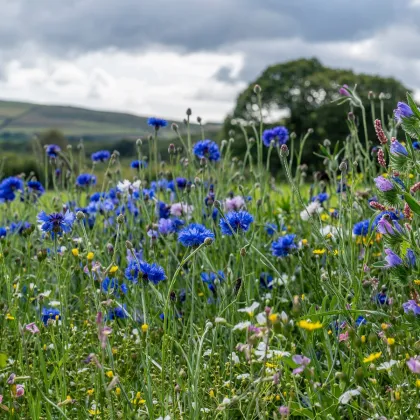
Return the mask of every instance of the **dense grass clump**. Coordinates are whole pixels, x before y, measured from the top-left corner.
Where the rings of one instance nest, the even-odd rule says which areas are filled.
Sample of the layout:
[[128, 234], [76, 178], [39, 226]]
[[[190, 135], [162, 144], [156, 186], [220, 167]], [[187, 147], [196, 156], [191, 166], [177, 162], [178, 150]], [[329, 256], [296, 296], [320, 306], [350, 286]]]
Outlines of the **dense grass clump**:
[[[226, 419], [317, 418], [328, 419], [419, 418], [418, 393], [420, 388], [419, 323], [420, 305], [419, 240], [418, 236], [420, 176], [416, 137], [420, 130], [420, 113], [412, 101], [397, 106], [397, 120], [386, 127], [379, 119], [374, 122], [379, 141], [367, 137], [364, 107], [355, 91], [345, 85], [340, 91], [353, 110], [349, 117], [349, 138], [332, 149], [328, 141], [319, 147], [325, 173], [308, 174], [300, 158], [310, 131], [299, 139], [285, 127], [253, 126], [255, 141], [245, 136], [246, 153], [241, 161], [231, 154], [231, 140], [218, 144], [202, 136], [198, 144], [174, 129], [183, 148], [169, 147], [169, 160], [162, 164], [158, 144], [161, 131], [167, 129], [164, 119], [149, 119], [153, 136], [146, 157], [140, 141], [132, 163], [120, 161], [118, 151], [99, 150], [87, 165], [84, 151], [47, 146], [42, 164], [45, 186], [31, 176], [5, 177], [0, 184], [1, 217], [0, 238], [0, 418], [134, 419]], [[270, 154], [277, 154], [282, 164], [283, 180], [279, 185], [270, 176]], [[362, 115], [360, 127], [355, 116], [357, 109]], [[254, 89], [259, 104], [260, 88]]]

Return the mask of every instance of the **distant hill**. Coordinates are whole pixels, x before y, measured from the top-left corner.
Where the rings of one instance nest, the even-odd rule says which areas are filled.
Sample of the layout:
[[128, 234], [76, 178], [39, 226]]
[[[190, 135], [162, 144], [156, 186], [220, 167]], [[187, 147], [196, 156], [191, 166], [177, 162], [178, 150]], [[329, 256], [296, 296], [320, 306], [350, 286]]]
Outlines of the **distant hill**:
[[[147, 117], [140, 116], [124, 113], [93, 110], [70, 106], [42, 105], [22, 102], [0, 101], [0, 139], [12, 138], [23, 139], [53, 128], [60, 130], [67, 137], [86, 137], [92, 139], [115, 139], [125, 137], [137, 137], [153, 131], [147, 124]], [[210, 135], [218, 132], [221, 126], [212, 123], [205, 125], [205, 132]], [[174, 135], [171, 129], [161, 131], [161, 137], [170, 137]], [[190, 131], [198, 133], [201, 128], [195, 123]], [[178, 121], [168, 121], [178, 123], [181, 129], [184, 124]]]

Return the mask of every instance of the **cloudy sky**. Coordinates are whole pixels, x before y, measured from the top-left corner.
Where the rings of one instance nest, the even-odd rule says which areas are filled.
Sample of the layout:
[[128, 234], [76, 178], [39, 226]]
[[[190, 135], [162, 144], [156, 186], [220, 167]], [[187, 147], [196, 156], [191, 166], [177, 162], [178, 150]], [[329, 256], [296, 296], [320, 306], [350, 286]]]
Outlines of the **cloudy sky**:
[[0, 0], [1, 19], [0, 28], [0, 98], [32, 101], [42, 103], [81, 105], [92, 108], [127, 111], [141, 115], [152, 115], [181, 119], [187, 107], [192, 107], [194, 115], [201, 115], [205, 121], [220, 121], [232, 108], [237, 94], [261, 73], [267, 65], [303, 57], [317, 57], [326, 65], [397, 77], [408, 86], [420, 92], [420, 0], [138, 0]]

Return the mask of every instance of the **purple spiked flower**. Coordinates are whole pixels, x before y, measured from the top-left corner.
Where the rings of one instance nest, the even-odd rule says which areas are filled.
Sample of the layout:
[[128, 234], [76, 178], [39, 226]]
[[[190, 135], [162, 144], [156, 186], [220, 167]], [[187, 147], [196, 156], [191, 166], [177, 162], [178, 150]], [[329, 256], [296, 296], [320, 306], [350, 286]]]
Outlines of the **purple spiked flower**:
[[374, 178], [374, 179], [376, 186], [381, 192], [384, 192], [391, 191], [394, 187], [391, 181], [387, 179], [382, 176], [378, 176], [380, 177]]
[[403, 260], [396, 254], [390, 249], [386, 248], [385, 251], [386, 255], [387, 255], [385, 259], [387, 262], [387, 263], [386, 267], [390, 268], [398, 266], [402, 264], [403, 262]]

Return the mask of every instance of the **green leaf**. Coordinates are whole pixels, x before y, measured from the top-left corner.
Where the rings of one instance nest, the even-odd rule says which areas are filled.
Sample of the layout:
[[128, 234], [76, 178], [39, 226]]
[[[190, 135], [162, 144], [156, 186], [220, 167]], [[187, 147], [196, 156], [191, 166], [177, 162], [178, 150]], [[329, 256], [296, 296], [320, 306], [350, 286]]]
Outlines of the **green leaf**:
[[409, 92], [408, 94], [407, 92], [407, 98], [408, 104], [415, 115], [419, 120], [420, 118], [420, 111], [417, 106], [412, 97]]
[[4, 353], [0, 353], [0, 368], [2, 369], [6, 367], [7, 365], [7, 355]]
[[402, 118], [402, 120], [401, 125], [403, 129], [409, 136], [414, 138], [418, 138], [420, 133], [420, 121], [417, 117], [413, 116], [406, 118]]
[[410, 208], [416, 215], [420, 215], [420, 206], [418, 202], [408, 193], [404, 193], [404, 196], [405, 200]]
[[372, 263], [372, 267], [377, 268], [383, 268], [387, 266], [387, 263], [384, 261], [381, 261], [377, 262], [373, 264]]

